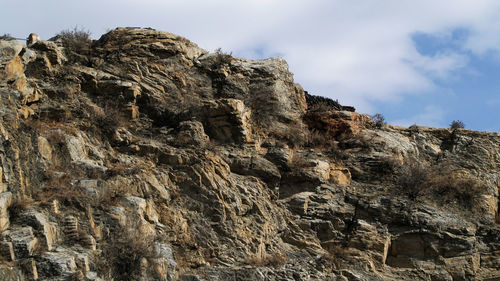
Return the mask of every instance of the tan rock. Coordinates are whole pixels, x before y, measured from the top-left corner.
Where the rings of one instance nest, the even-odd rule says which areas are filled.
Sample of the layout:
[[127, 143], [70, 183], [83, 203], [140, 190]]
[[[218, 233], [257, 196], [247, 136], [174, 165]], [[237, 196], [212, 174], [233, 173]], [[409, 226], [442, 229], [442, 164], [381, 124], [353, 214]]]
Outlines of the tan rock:
[[18, 227], [12, 228], [7, 230], [2, 233], [2, 235], [6, 241], [12, 242], [16, 258], [27, 258], [33, 255], [35, 249], [38, 242], [38, 239], [34, 236], [33, 231], [31, 227]]
[[49, 221], [48, 217], [46, 215], [35, 210], [30, 210], [23, 212], [20, 216], [20, 220], [24, 223], [32, 227], [41, 234], [42, 234], [42, 238], [39, 242], [44, 244], [45, 248], [50, 251], [54, 248], [55, 244], [60, 240], [60, 236], [59, 229], [55, 223]]
[[213, 138], [222, 142], [247, 142], [251, 140], [251, 128], [249, 123], [249, 119], [251, 114], [249, 110], [241, 100], [233, 99], [223, 99], [216, 102], [212, 102], [203, 107], [203, 118], [206, 118], [205, 122], [207, 125], [207, 133]]
[[50, 144], [46, 138], [42, 136], [39, 136], [38, 139], [38, 150], [40, 154], [43, 158], [46, 161], [50, 163], [52, 162], [52, 149]]
[[3, 192], [5, 193], [0, 193], [0, 233], [8, 228], [9, 228], [10, 223], [10, 219], [8, 211], [8, 207], [9, 207], [12, 201], [12, 193], [10, 192]]

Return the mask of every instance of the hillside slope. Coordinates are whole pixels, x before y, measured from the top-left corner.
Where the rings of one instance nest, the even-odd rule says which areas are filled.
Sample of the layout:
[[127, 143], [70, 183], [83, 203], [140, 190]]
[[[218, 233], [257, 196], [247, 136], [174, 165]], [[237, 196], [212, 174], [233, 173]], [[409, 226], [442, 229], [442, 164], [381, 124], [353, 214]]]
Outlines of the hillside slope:
[[354, 112], [353, 108], [310, 96], [295, 82], [284, 59], [250, 60], [235, 58], [221, 52], [209, 53], [182, 37], [149, 29], [116, 28], [84, 48], [72, 49], [51, 41], [35, 41], [26, 46], [16, 41], [0, 41], [0, 280], [385, 280], [500, 280], [499, 176], [500, 166], [500, 134], [413, 126], [404, 128], [373, 122], [368, 116]]

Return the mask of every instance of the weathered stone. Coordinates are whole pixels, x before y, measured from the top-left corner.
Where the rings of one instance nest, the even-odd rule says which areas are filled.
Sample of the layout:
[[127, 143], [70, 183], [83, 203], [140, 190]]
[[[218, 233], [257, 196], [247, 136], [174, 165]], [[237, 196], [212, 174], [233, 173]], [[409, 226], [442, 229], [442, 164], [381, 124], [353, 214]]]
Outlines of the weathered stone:
[[45, 278], [50, 277], [54, 277], [71, 276], [71, 274], [75, 272], [77, 268], [74, 256], [67, 252], [46, 252], [40, 256], [39, 260], [37, 263], [37, 269], [40, 276]]
[[27, 45], [28, 47], [35, 43], [39, 41], [40, 39], [38, 35], [34, 33], [30, 33], [27, 39]]
[[8, 211], [8, 207], [9, 207], [12, 201], [12, 193], [10, 192], [2, 192], [4, 193], [0, 193], [0, 233], [8, 228], [10, 224], [10, 220]]
[[15, 258], [27, 258], [33, 255], [35, 249], [38, 242], [38, 239], [34, 236], [33, 231], [31, 227], [15, 227], [17, 228], [12, 228], [3, 232], [2, 235], [6, 241], [12, 242], [14, 248]]
[[245, 106], [245, 105], [241, 100], [233, 99], [224, 99], [216, 102], [212, 102], [204, 106], [202, 110], [205, 126], [206, 126], [208, 135], [217, 140], [223, 142], [247, 142], [251, 140], [251, 128], [249, 122], [251, 113]]
[[40, 154], [43, 158], [46, 161], [50, 163], [52, 162], [52, 148], [50, 144], [46, 138], [42, 136], [39, 136], [38, 139], [38, 150]]
[[[296, 84], [284, 59], [244, 60], [221, 52], [209, 53], [185, 39], [172, 34], [141, 28], [117, 28], [88, 45], [88, 50], [79, 52], [61, 48], [59, 43], [30, 39], [29, 46], [20, 48], [16, 43], [0, 44], [0, 192], [3, 229], [0, 246], [7, 261], [16, 258], [11, 267], [0, 265], [0, 279], [17, 280], [21, 275], [22, 261], [31, 261], [31, 269], [23, 269], [26, 276], [34, 267], [33, 259], [40, 265], [40, 279], [55, 280], [83, 279], [108, 280], [120, 268], [130, 270], [126, 278], [134, 280], [495, 280], [500, 276], [498, 211], [500, 152], [500, 134], [494, 133], [416, 127], [377, 126], [367, 115], [356, 113], [332, 100], [323, 99], [327, 106], [306, 107], [304, 90]], [[450, 177], [475, 180], [477, 184], [454, 186], [449, 180], [422, 186], [418, 196], [411, 196], [399, 178], [404, 171], [400, 166], [412, 162], [429, 165], [432, 181], [440, 177], [434, 173], [449, 173]], [[34, 199], [27, 210], [17, 204], [7, 212], [7, 191], [20, 198]], [[51, 226], [60, 225], [64, 240], [49, 238]], [[109, 276], [94, 272], [107, 267], [111, 270]], [[50, 189], [54, 184], [67, 185], [65, 189]], [[328, 143], [315, 144], [314, 136]], [[119, 246], [113, 254], [108, 251], [114, 246]], [[155, 241], [145, 245], [140, 240]]]
[[18, 262], [20, 266], [27, 275], [28, 276], [28, 280], [37, 280], [38, 278], [38, 272], [35, 260], [32, 258], [26, 258], [28, 259], [23, 259], [18, 261]]
[[16, 259], [15, 258], [14, 250], [12, 242], [7, 242], [1, 241], [0, 244], [0, 256], [4, 259], [8, 261], [12, 261]]
[[18, 268], [10, 266], [6, 264], [0, 264], [0, 280], [3, 281], [22, 281], [26, 280], [26, 278], [22, 271]]
[[250, 175], [262, 178], [264, 182], [268, 183], [272, 189], [281, 179], [281, 175], [279, 171], [275, 165], [271, 162], [263, 158], [256, 156], [245, 157], [240, 156], [234, 158], [230, 160], [230, 167], [233, 172], [244, 175]]
[[43, 243], [47, 250], [51, 251], [59, 239], [59, 230], [55, 224], [49, 221], [46, 215], [34, 210], [29, 210], [22, 213], [21, 216], [20, 221], [24, 224], [28, 225], [34, 228], [36, 232], [39, 232], [43, 238], [39, 243]]
[[4, 40], [0, 40], [0, 62], [10, 61], [11, 60], [19, 55], [23, 48], [23, 44], [20, 42], [16, 40], [12, 40], [8, 41]]
[[205, 133], [202, 123], [195, 121], [184, 121], [179, 124], [179, 133], [177, 134], [176, 143], [183, 145], [189, 145], [204, 146], [209, 142], [209, 137]]

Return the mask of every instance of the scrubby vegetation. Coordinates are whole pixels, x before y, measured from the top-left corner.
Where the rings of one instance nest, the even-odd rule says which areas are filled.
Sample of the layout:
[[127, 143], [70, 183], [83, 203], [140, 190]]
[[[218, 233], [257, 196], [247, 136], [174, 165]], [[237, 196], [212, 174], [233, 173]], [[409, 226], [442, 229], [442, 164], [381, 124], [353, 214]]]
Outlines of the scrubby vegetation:
[[464, 122], [463, 122], [459, 120], [455, 120], [450, 123], [450, 128], [453, 129], [465, 128], [465, 126]]
[[88, 53], [89, 50], [92, 43], [91, 37], [91, 33], [87, 30], [80, 28], [77, 26], [71, 29], [64, 30], [60, 32], [54, 37], [50, 40], [61, 42], [66, 49], [67, 53], [71, 53], [82, 54]]
[[5, 33], [7, 34], [4, 34], [0, 36], [0, 40], [5, 40], [7, 41], [16, 40], [15, 38], [10, 35], [11, 34]]
[[475, 178], [470, 175], [462, 174], [460, 171], [448, 169], [442, 165], [431, 166], [417, 162], [413, 162], [403, 166], [399, 170], [397, 185], [407, 194], [410, 199], [415, 200], [423, 198], [427, 198], [444, 203], [451, 203], [455, 205], [464, 207], [468, 209], [473, 209], [474, 205], [474, 201], [479, 196], [485, 192], [484, 186], [479, 179]]
[[380, 129], [381, 128], [385, 125], [385, 118], [382, 114], [378, 113], [375, 114], [371, 116], [372, 119], [375, 123], [375, 127]]

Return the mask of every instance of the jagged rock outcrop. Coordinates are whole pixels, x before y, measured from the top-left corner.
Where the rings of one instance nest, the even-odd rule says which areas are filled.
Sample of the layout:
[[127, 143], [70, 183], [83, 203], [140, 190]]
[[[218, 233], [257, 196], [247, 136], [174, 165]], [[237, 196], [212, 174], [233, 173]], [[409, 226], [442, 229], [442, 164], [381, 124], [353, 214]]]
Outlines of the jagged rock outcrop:
[[499, 176], [500, 166], [500, 134], [413, 126], [406, 128], [376, 124], [367, 116], [335, 102], [309, 96], [296, 84], [283, 59], [245, 60], [221, 52], [209, 53], [182, 37], [150, 29], [116, 28], [85, 47], [72, 50], [69, 45], [32, 38], [28, 47], [14, 41], [0, 41], [0, 280], [498, 280], [500, 276]]

